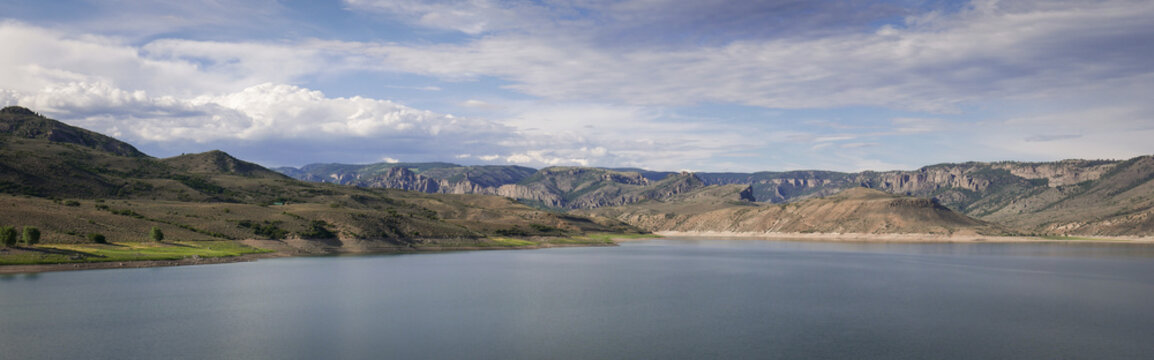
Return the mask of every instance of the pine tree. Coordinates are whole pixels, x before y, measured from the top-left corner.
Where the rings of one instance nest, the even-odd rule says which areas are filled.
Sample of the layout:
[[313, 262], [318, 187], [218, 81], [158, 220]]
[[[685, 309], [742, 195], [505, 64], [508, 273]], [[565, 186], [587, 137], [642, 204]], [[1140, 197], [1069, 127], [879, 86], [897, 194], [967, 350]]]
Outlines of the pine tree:
[[158, 242], [163, 241], [164, 237], [162, 230], [158, 227], [153, 226], [150, 232], [150, 238], [154, 241]]
[[0, 228], [0, 241], [7, 247], [14, 247], [17, 243], [17, 233], [15, 227], [11, 226], [4, 226]]

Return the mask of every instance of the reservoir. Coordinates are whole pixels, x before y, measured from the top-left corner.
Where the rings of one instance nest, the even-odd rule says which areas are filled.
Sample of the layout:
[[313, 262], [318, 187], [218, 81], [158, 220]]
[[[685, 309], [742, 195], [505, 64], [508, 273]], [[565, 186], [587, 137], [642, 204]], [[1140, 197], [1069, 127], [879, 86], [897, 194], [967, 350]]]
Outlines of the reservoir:
[[0, 359], [203, 359], [207, 358], [266, 359], [379, 358], [390, 359], [583, 359], [815, 358], [819, 359], [1148, 358], [1154, 351], [1154, 247], [1103, 244], [855, 243], [734, 240], [655, 239], [607, 247], [267, 259], [255, 262], [199, 266], [81, 271], [0, 276]]

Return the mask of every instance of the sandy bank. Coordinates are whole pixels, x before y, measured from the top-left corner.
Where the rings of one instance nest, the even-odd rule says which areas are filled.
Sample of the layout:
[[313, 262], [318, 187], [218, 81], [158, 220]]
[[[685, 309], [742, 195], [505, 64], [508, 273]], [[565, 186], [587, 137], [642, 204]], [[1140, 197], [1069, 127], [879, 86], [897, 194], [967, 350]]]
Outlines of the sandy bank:
[[1126, 243], [1130, 244], [1139, 243], [1154, 244], [1154, 237], [1126, 237], [1100, 236], [1086, 237], [1091, 239], [1048, 239], [1039, 237], [1023, 236], [992, 236], [971, 234], [957, 235], [933, 234], [878, 234], [856, 233], [792, 233], [770, 232], [761, 233], [749, 232], [691, 232], [665, 231], [654, 233], [663, 237], [684, 238], [731, 238], [777, 240], [843, 241], [852, 242], [907, 242], [911, 243], [926, 242], [945, 242], [960, 243], [975, 242], [1018, 243], [1022, 242], [1037, 243]]

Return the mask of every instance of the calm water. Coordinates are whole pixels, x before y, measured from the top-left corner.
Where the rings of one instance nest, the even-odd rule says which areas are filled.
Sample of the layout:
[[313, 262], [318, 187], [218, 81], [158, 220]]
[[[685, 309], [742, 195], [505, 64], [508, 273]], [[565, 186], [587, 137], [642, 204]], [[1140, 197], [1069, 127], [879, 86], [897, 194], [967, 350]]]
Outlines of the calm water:
[[855, 244], [728, 240], [654, 240], [607, 248], [580, 248], [351, 257], [289, 258], [248, 263], [169, 268], [103, 270], [0, 277], [0, 359], [241, 358], [306, 359], [337, 358], [483, 358], [493, 359], [690, 358], [1038, 358], [1150, 358], [1154, 351], [1154, 248], [1104, 245], [938, 244]]

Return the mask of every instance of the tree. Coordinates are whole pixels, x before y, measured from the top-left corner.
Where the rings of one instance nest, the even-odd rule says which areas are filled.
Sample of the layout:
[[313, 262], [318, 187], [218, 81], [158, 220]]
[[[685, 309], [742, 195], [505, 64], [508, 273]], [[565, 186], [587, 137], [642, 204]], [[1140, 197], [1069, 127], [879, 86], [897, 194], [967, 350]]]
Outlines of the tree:
[[14, 247], [17, 243], [17, 233], [14, 226], [4, 226], [0, 228], [0, 241], [7, 247]]
[[107, 243], [107, 241], [104, 235], [97, 233], [88, 233], [87, 236], [89, 240], [95, 242], [93, 243], [103, 244]]
[[41, 233], [38, 228], [29, 226], [25, 226], [23, 229], [23, 241], [26, 245], [31, 246], [39, 243]]
[[150, 238], [154, 241], [159, 242], [163, 240], [164, 239], [164, 235], [162, 231], [159, 227], [155, 226], [151, 228], [150, 234]]

